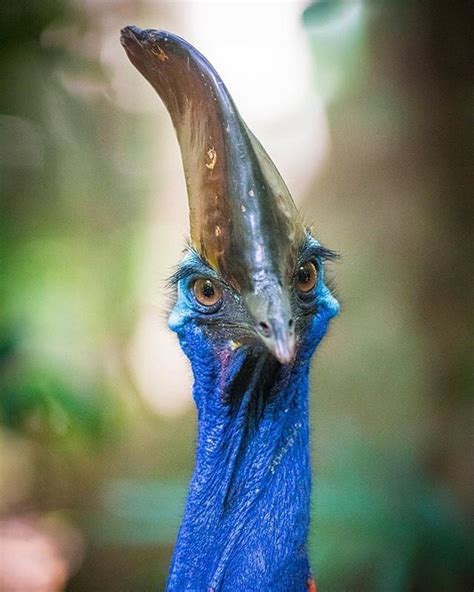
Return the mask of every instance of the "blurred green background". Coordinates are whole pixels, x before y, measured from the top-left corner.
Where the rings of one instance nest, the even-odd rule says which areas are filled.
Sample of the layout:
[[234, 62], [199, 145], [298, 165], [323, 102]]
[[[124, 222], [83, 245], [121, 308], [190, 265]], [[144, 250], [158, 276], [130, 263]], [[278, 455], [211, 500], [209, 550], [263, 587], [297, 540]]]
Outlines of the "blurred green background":
[[[163, 280], [177, 261], [186, 228], [187, 207], [178, 150], [164, 108], [129, 64], [118, 41], [119, 28], [127, 24], [172, 29], [202, 48], [215, 39], [217, 66], [230, 88], [246, 120], [277, 160], [320, 239], [343, 255], [332, 271], [343, 309], [316, 357], [313, 372], [313, 440], [314, 484], [311, 556], [320, 591], [460, 591], [473, 589], [473, 400], [472, 318], [473, 155], [472, 2], [291, 2], [239, 3], [79, 0], [19, 0], [0, 7], [0, 156], [2, 307], [0, 322], [0, 491], [1, 591], [125, 592], [163, 589], [193, 461], [195, 425], [187, 366], [165, 324], [166, 300]], [[238, 14], [241, 22], [261, 31], [251, 50], [261, 57], [261, 72], [256, 81], [252, 61], [240, 65], [241, 77], [226, 71], [223, 41], [242, 52], [249, 42], [230, 14]], [[297, 83], [308, 89], [308, 110], [294, 108], [301, 95], [285, 60], [297, 46], [295, 68], [307, 64]], [[261, 107], [274, 100], [275, 123], [251, 110], [260, 95]], [[286, 96], [291, 98], [281, 129], [277, 116]], [[262, 95], [272, 76], [271, 96]], [[284, 135], [289, 153], [278, 148]], [[283, 44], [279, 55], [267, 48]], [[206, 20], [207, 34], [197, 26]]]

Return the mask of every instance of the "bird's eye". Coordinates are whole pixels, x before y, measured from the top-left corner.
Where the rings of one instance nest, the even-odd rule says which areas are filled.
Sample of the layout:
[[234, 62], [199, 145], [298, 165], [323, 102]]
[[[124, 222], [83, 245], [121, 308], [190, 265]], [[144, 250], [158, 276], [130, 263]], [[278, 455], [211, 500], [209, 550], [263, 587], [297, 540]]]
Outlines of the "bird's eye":
[[201, 305], [208, 306], [212, 306], [218, 303], [222, 296], [222, 291], [212, 280], [205, 278], [200, 278], [195, 281], [193, 285], [193, 291], [196, 299]]
[[298, 267], [296, 275], [296, 286], [299, 291], [303, 293], [307, 293], [311, 291], [316, 284], [317, 280], [317, 273], [316, 266], [311, 262], [307, 262]]

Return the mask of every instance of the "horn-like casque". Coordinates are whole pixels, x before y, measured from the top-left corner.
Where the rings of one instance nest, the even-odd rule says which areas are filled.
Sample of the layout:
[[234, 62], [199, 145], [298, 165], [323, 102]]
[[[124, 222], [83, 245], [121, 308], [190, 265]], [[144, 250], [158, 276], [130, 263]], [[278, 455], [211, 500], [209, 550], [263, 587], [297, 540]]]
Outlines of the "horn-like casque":
[[[131, 61], [156, 90], [170, 114], [176, 131], [181, 151], [189, 200], [191, 242], [202, 257], [242, 294], [257, 326], [269, 330], [278, 341], [288, 341], [288, 327], [291, 323], [291, 310], [286, 289], [295, 263], [297, 250], [304, 238], [305, 230], [289, 191], [269, 156], [241, 118], [226, 87], [210, 63], [193, 47], [180, 37], [163, 31], [143, 30], [129, 25], [122, 30], [121, 41]], [[286, 360], [291, 353], [282, 348], [279, 358]]]

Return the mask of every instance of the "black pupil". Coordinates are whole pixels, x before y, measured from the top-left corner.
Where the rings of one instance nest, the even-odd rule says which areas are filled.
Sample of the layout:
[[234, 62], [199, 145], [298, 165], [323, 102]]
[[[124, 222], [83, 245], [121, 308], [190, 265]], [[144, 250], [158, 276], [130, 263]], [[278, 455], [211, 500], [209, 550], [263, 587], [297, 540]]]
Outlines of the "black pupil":
[[201, 291], [203, 296], [208, 299], [213, 297], [215, 292], [214, 289], [212, 282], [210, 280], [206, 280], [202, 285]]
[[298, 280], [301, 284], [305, 284], [309, 282], [311, 278], [311, 273], [309, 267], [310, 266], [302, 266], [299, 268], [298, 275]]

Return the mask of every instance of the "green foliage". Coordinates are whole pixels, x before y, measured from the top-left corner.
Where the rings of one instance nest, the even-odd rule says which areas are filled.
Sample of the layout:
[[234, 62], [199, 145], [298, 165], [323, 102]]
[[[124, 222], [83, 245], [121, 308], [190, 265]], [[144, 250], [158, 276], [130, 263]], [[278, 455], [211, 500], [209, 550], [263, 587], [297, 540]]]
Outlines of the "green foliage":
[[134, 324], [133, 302], [134, 252], [145, 200], [140, 200], [140, 188], [105, 148], [104, 140], [118, 116], [118, 110], [99, 95], [93, 100], [76, 93], [65, 82], [68, 77], [104, 78], [104, 74], [93, 61], [46, 41], [45, 32], [85, 21], [82, 15], [68, 3], [53, 0], [46, 2], [3, 3], [0, 30], [3, 48], [0, 60], [0, 127], [7, 142], [2, 143], [0, 169], [3, 214], [0, 221], [2, 258], [2, 315], [0, 330], [2, 342], [1, 419], [4, 424], [23, 433], [35, 429], [45, 433], [76, 432], [95, 441], [103, 431], [112, 430], [120, 402], [110, 400], [111, 388], [107, 383], [105, 351], [115, 339], [117, 349]]

